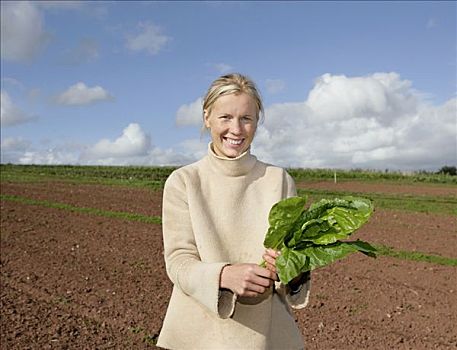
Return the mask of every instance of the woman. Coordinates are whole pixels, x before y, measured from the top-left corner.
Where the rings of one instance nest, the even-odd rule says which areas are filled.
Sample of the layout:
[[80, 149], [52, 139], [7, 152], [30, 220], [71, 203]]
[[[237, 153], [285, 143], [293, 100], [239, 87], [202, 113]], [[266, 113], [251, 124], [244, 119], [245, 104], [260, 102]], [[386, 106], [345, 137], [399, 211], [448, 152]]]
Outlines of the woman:
[[[158, 342], [158, 346], [171, 349], [303, 349], [303, 341], [289, 307], [302, 308], [307, 304], [310, 284], [308, 275], [294, 280], [286, 286], [278, 282], [275, 267], [275, 260], [278, 253], [272, 250], [264, 251], [263, 240], [268, 229], [268, 214], [273, 204], [282, 199], [297, 194], [293, 180], [283, 169], [260, 162], [249, 151], [263, 107], [257, 88], [251, 80], [241, 74], [231, 74], [215, 79], [204, 98], [203, 109], [204, 124], [210, 132], [212, 141], [209, 145], [207, 155], [199, 161], [174, 171], [166, 181], [163, 200], [163, 234], [166, 266], [168, 275], [174, 285], [168, 308]], [[264, 257], [267, 269], [257, 265]]]

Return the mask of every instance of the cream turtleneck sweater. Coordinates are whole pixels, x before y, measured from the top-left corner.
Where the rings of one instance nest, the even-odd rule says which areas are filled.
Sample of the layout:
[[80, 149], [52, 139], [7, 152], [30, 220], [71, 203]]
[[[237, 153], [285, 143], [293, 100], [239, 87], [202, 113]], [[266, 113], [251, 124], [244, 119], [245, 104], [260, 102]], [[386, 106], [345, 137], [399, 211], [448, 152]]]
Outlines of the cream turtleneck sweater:
[[272, 205], [284, 198], [296, 195], [293, 179], [283, 169], [260, 162], [248, 151], [236, 158], [222, 158], [214, 153], [210, 144], [207, 156], [197, 162], [174, 171], [166, 181], [163, 199], [163, 228], [164, 250], [167, 272], [174, 285], [173, 291], [158, 342], [158, 346], [170, 349], [303, 349], [303, 341], [289, 307], [302, 308], [307, 304], [309, 293], [309, 280], [299, 293], [291, 296], [287, 287], [279, 283], [261, 296], [254, 298], [237, 298], [232, 292], [219, 290], [221, 269], [228, 264], [243, 263], [260, 263], [264, 250], [263, 241], [268, 228], [268, 215]]

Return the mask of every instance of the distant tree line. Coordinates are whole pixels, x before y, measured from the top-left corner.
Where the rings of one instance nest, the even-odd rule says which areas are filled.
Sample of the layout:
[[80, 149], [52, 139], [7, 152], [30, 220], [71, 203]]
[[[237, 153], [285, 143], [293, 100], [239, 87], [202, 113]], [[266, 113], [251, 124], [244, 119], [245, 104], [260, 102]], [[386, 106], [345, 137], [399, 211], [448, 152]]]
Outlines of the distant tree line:
[[457, 175], [457, 170], [456, 166], [449, 166], [445, 165], [436, 173], [441, 174], [443, 174], [455, 176]]

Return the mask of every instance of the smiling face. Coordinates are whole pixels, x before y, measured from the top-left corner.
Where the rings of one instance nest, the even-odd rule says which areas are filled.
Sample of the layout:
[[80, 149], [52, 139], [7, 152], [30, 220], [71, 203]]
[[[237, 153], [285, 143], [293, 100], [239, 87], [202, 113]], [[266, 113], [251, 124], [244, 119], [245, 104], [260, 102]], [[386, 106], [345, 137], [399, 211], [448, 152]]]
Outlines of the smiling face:
[[240, 155], [247, 150], [250, 146], [254, 137], [257, 126], [258, 114], [256, 103], [252, 97], [244, 92], [239, 94], [230, 94], [219, 97], [214, 103], [210, 111], [205, 110], [204, 113], [205, 126], [210, 129], [211, 136], [215, 153], [220, 156], [224, 156], [230, 158], [234, 158]]

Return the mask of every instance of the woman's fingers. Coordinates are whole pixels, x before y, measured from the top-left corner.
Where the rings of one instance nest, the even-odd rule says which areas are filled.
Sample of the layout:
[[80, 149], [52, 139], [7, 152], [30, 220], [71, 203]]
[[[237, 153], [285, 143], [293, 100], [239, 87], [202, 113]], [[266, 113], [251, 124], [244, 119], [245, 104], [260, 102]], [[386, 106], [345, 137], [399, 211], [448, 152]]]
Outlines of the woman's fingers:
[[256, 264], [241, 264], [229, 265], [223, 268], [221, 275], [221, 279], [220, 284], [221, 288], [226, 288], [230, 289], [240, 296], [256, 296], [265, 292], [273, 283], [273, 281], [277, 280], [277, 274], [273, 271], [274, 267], [271, 263], [267, 262], [267, 268], [263, 268]]
[[273, 258], [277, 258], [280, 254], [280, 251], [275, 250], [270, 248], [269, 248], [264, 252], [269, 255], [273, 257]]
[[275, 265], [276, 258], [272, 257], [271, 255], [265, 254], [264, 253], [263, 258], [265, 261], [266, 262], [272, 265]]
[[263, 255], [264, 260], [269, 262], [273, 264], [274, 266], [277, 257], [280, 255], [280, 252], [272, 249], [267, 249]]
[[276, 268], [276, 266], [268, 262], [266, 262], [266, 268], [271, 271], [275, 273], [277, 273]]
[[280, 252], [272, 249], [268, 249], [265, 251], [265, 255], [264, 253], [263, 258], [266, 263], [266, 268], [275, 273], [277, 272], [276, 269], [276, 259], [280, 254]]
[[[269, 285], [273, 285], [273, 281], [277, 281], [278, 277], [276, 273], [276, 269], [274, 265], [273, 265], [268, 262], [266, 262], [266, 268], [261, 268], [263, 267], [256, 266], [257, 269], [255, 275], [259, 276], [269, 283]], [[255, 283], [257, 283], [261, 284], [262, 283], [258, 281], [260, 280], [256, 280]]]
[[268, 273], [261, 275], [254, 275], [247, 281], [252, 284], [264, 287], [269, 287], [272, 285], [272, 281], [274, 278], [274, 273], [271, 272], [271, 271], [264, 269], [264, 270], [268, 271]]

